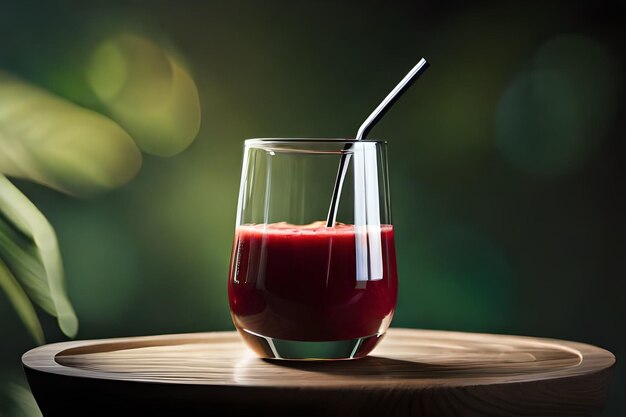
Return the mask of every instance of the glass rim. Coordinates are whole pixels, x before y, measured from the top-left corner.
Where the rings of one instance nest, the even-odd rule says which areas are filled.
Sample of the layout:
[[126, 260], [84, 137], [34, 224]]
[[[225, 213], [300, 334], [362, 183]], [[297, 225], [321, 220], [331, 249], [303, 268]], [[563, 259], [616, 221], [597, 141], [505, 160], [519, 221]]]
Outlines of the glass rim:
[[246, 146], [280, 144], [314, 144], [318, 143], [325, 144], [333, 143], [340, 144], [369, 143], [373, 143], [387, 145], [387, 140], [369, 139], [358, 140], [351, 138], [251, 138], [244, 141]]

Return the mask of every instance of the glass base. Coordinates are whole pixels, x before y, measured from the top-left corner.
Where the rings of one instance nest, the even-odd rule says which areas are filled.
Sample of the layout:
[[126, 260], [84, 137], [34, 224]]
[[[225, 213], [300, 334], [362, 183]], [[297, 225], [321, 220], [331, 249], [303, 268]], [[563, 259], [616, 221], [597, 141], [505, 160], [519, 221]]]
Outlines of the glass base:
[[274, 338], [260, 335], [244, 329], [240, 329], [240, 333], [245, 341], [257, 354], [263, 358], [285, 360], [346, 360], [357, 359], [365, 356], [370, 353], [382, 338], [384, 334], [376, 334], [359, 338], [334, 341], [299, 341]]

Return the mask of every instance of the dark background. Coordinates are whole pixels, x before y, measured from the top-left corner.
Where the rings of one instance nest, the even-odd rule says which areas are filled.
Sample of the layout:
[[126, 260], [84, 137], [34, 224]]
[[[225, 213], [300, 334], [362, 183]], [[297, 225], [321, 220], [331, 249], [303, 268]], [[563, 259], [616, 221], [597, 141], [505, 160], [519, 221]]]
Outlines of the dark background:
[[[135, 33], [176, 52], [196, 82], [202, 105], [202, 127], [193, 145], [173, 159], [146, 156], [139, 176], [125, 187], [91, 199], [78, 199], [26, 182], [17, 183], [55, 225], [64, 258], [68, 291], [80, 321], [79, 339], [232, 329], [226, 294], [227, 271], [236, 210], [243, 140], [252, 137], [353, 137], [360, 123], [422, 55], [433, 65], [369, 135], [388, 140], [392, 200], [401, 288], [394, 326], [506, 333], [569, 339], [594, 344], [610, 350], [619, 358], [606, 416], [626, 416], [626, 369], [619, 360], [626, 354], [624, 155], [624, 50], [626, 5], [623, 1], [481, 2], [292, 2], [62, 2], [31, 3], [4, 0], [0, 5], [0, 67], [70, 99], [81, 84], [71, 50], [115, 33]], [[35, 344], [0, 293], [0, 415], [24, 415], [8, 384], [24, 384], [18, 357]], [[64, 340], [53, 319], [41, 313], [48, 342]]]

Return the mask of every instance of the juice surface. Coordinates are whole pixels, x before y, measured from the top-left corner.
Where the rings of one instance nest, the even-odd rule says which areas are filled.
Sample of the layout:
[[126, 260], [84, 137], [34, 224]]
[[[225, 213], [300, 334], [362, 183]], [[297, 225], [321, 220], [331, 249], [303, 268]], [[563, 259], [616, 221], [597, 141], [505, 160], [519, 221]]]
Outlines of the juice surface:
[[382, 252], [382, 278], [373, 280], [357, 281], [356, 272], [355, 229], [353, 225], [339, 225], [327, 229], [321, 221], [310, 225], [298, 226], [281, 223], [266, 225], [244, 225], [237, 228], [233, 247], [228, 289], [231, 312], [236, 328], [264, 336], [288, 340], [309, 341], [328, 341], [358, 338], [384, 332], [390, 323], [397, 300], [397, 273], [393, 226], [381, 225], [380, 232]]

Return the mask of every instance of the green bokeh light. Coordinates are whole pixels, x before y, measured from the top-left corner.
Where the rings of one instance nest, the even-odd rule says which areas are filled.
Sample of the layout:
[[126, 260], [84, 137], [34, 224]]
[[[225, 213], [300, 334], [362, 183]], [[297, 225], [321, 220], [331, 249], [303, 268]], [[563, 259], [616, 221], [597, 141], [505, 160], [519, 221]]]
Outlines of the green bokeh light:
[[517, 77], [504, 94], [499, 104], [496, 120], [496, 131], [498, 147], [515, 166], [527, 172], [550, 175], [566, 172], [583, 162], [588, 143], [583, 128], [583, 116], [580, 101], [570, 85], [559, 73], [551, 71], [536, 71]]
[[170, 156], [178, 153], [188, 147], [197, 135], [200, 124], [200, 105], [198, 93], [195, 83], [185, 68], [167, 51], [155, 43], [141, 36], [123, 33], [110, 37], [95, 48], [86, 76], [91, 87], [108, 114], [129, 132], [140, 148], [146, 152], [162, 156]]
[[497, 146], [504, 156], [518, 169], [532, 174], [549, 176], [562, 175], [579, 169], [603, 139], [616, 109], [616, 96], [621, 87], [621, 75], [618, 65], [608, 48], [591, 38], [580, 35], [560, 35], [547, 42], [538, 49], [529, 69], [517, 76], [503, 93], [497, 108], [495, 125]]

